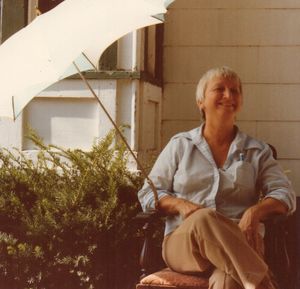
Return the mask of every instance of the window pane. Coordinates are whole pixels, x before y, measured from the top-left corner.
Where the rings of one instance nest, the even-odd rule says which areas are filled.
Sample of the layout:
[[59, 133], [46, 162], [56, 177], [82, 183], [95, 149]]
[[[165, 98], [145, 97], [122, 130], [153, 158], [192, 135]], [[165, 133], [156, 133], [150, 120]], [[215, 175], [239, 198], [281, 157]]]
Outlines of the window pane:
[[39, 10], [42, 14], [50, 10], [62, 2], [64, 1], [62, 0], [39, 0], [38, 3], [38, 8]]
[[117, 42], [115, 42], [107, 48], [102, 55], [99, 61], [99, 70], [116, 70], [117, 68], [117, 49], [118, 47]]

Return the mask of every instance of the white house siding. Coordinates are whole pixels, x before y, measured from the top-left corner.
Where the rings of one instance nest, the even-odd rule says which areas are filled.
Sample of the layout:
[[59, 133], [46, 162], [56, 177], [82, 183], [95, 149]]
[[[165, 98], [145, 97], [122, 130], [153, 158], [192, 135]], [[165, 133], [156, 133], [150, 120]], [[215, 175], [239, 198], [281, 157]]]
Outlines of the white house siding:
[[[71, 80], [69, 79], [56, 83], [41, 93], [31, 101], [23, 111], [22, 118], [24, 132], [20, 136], [22, 139], [22, 144], [20, 148], [23, 150], [31, 150], [35, 147], [25, 138], [27, 125], [34, 129], [44, 140], [46, 144], [53, 144], [68, 148], [80, 148], [86, 150], [90, 149], [94, 141], [98, 138], [104, 137], [112, 127], [110, 122], [89, 90], [81, 80]], [[89, 80], [91, 87], [110, 113], [113, 119], [116, 119], [116, 80]]]
[[162, 146], [164, 146], [171, 136], [177, 132], [195, 127], [199, 124], [199, 114], [195, 106], [195, 87], [200, 76], [209, 68], [224, 65], [230, 66], [239, 73], [244, 84], [244, 109], [238, 118], [238, 125], [249, 134], [264, 140], [272, 144], [277, 148], [280, 162], [285, 170], [290, 170], [288, 174], [293, 183], [296, 190], [300, 195], [300, 180], [297, 176], [300, 169], [300, 152], [299, 148], [300, 134], [300, 75], [299, 71], [300, 63], [300, 1], [284, 0], [277, 1], [261, 0], [177, 0], [171, 5], [165, 26], [164, 51], [164, 86], [162, 108]]

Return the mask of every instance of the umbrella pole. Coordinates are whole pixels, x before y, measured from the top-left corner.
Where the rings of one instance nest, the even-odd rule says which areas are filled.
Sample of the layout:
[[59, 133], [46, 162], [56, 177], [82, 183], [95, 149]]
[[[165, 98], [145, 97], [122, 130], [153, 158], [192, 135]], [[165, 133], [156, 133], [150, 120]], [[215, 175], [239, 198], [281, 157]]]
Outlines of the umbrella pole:
[[146, 179], [151, 188], [154, 195], [154, 199], [155, 207], [156, 211], [158, 208], [158, 194], [156, 189], [152, 181], [149, 177], [145, 170], [138, 159], [128, 143], [123, 134], [118, 127], [101, 101], [100, 100], [87, 80], [79, 69], [75, 62], [73, 62], [73, 64], [78, 72], [78, 73], [83, 81], [96, 99], [99, 104], [106, 115], [110, 121], [125, 145], [136, 162], [142, 174]]

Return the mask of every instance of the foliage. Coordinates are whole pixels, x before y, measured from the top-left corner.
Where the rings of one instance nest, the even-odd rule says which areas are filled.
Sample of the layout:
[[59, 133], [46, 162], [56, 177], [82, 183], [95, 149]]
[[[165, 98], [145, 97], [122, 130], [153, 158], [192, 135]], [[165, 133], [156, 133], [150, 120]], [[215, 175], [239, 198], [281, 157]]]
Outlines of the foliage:
[[0, 152], [0, 288], [32, 289], [97, 288], [126, 288], [125, 284], [132, 286], [137, 273], [138, 237], [137, 229], [132, 220], [139, 209], [135, 194], [141, 184], [141, 178], [127, 169], [126, 164], [127, 160], [125, 147], [115, 141], [114, 132], [111, 132], [106, 138], [95, 144], [90, 152], [79, 150], [68, 150], [51, 145], [47, 146], [33, 133], [29, 136], [39, 150], [36, 161], [32, 160], [19, 150], [10, 151], [4, 148]]

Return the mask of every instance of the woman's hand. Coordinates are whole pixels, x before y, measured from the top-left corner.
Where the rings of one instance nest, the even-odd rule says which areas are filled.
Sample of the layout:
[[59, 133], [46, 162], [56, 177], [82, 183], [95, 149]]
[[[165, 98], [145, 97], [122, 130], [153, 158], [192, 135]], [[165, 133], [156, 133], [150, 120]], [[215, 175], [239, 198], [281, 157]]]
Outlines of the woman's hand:
[[249, 244], [252, 248], [258, 252], [262, 251], [261, 250], [261, 238], [259, 235], [260, 211], [257, 205], [252, 207], [248, 208], [244, 213], [239, 223], [239, 226], [241, 230], [244, 234]]
[[181, 199], [177, 199], [180, 200], [177, 205], [177, 208], [183, 220], [184, 219], [185, 219], [197, 210], [203, 207], [199, 205], [198, 205], [187, 200]]
[[183, 220], [184, 219], [185, 219], [198, 209], [203, 208], [203, 206], [196, 204], [184, 199], [172, 197], [171, 196], [167, 196], [159, 200], [159, 206], [162, 211], [166, 214], [169, 215], [173, 215], [180, 214]]

